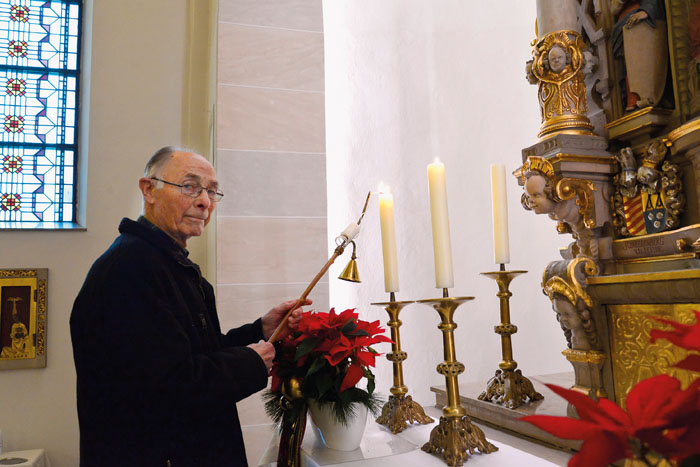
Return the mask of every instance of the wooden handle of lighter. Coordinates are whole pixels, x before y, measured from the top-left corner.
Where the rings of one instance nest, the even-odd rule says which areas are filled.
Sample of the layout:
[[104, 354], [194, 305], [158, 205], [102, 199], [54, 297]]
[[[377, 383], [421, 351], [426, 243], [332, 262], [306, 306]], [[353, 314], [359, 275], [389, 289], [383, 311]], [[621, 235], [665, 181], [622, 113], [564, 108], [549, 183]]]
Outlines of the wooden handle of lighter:
[[291, 308], [280, 322], [276, 329], [268, 340], [268, 342], [274, 343], [279, 337], [284, 330], [289, 317], [293, 311], [301, 306], [306, 300], [309, 294], [321, 278], [326, 272], [336, 259], [344, 251], [339, 246], [334, 253], [324, 266], [314, 278], [308, 286], [295, 305]]

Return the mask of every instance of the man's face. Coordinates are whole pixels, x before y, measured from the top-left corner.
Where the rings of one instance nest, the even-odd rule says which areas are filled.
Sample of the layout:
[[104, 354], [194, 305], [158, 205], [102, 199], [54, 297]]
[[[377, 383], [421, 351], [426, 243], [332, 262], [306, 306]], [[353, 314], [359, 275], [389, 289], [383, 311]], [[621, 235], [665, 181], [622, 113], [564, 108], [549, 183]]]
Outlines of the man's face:
[[[181, 192], [179, 187], [166, 184], [156, 190], [156, 181], [151, 181], [151, 186], [144, 194], [146, 205], [146, 217], [155, 225], [177, 241], [180, 245], [185, 246], [188, 239], [193, 236], [200, 236], [208, 222], [217, 202], [211, 201], [204, 189], [196, 199], [186, 195]], [[166, 181], [178, 184], [195, 183], [207, 188], [218, 189], [218, 183], [215, 170], [209, 162], [200, 155], [191, 153], [175, 152], [157, 177]]]

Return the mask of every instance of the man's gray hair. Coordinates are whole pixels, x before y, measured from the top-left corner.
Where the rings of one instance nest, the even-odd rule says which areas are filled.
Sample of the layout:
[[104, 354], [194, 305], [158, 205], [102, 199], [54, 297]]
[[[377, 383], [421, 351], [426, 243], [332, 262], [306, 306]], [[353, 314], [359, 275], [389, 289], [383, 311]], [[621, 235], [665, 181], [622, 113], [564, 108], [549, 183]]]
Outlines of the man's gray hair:
[[196, 153], [195, 151], [187, 148], [176, 146], [165, 146], [154, 153], [149, 160], [146, 165], [144, 173], [144, 176], [148, 178], [159, 176], [160, 172], [167, 164], [173, 154], [177, 152]]

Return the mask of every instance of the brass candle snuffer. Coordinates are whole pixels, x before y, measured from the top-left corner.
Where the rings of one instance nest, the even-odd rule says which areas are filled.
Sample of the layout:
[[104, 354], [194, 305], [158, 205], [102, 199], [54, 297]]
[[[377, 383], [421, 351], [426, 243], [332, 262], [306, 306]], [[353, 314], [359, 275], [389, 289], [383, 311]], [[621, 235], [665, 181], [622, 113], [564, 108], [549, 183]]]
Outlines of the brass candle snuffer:
[[387, 324], [391, 328], [392, 351], [386, 355], [387, 359], [392, 362], [393, 370], [393, 384], [390, 390], [391, 394], [382, 409], [381, 415], [376, 419], [377, 423], [386, 426], [395, 434], [401, 432], [411, 423], [427, 424], [435, 421], [430, 417], [426, 415], [421, 405], [414, 401], [408, 393], [408, 389], [403, 380], [403, 367], [402, 362], [407, 359], [407, 353], [401, 350], [400, 334], [399, 329], [402, 323], [399, 319], [399, 313], [406, 306], [416, 302], [412, 301], [396, 301], [394, 292], [390, 292], [390, 301], [374, 303], [371, 305], [383, 306], [389, 315], [390, 319]]
[[419, 300], [416, 302], [432, 306], [438, 313], [442, 322], [437, 326], [443, 332], [443, 339], [444, 361], [439, 364], [437, 368], [438, 373], [444, 375], [446, 380], [447, 405], [443, 408], [439, 423], [431, 432], [429, 441], [421, 447], [424, 452], [441, 454], [449, 467], [460, 466], [467, 460], [468, 456], [477, 450], [484, 454], [495, 452], [499, 449], [487, 440], [482, 430], [473, 424], [460, 403], [458, 383], [458, 375], [464, 372], [465, 366], [456, 360], [454, 334], [454, 330], [457, 326], [453, 319], [455, 310], [464, 303], [475, 297], [449, 297], [448, 288], [443, 288], [443, 298]]
[[515, 409], [530, 401], [542, 400], [543, 396], [535, 390], [531, 381], [523, 375], [513, 358], [511, 335], [517, 332], [517, 327], [511, 323], [510, 316], [509, 299], [512, 294], [509, 290], [509, 284], [516, 277], [527, 272], [523, 270], [505, 271], [505, 264], [500, 264], [500, 271], [480, 273], [496, 281], [499, 289], [497, 294], [500, 302], [500, 324], [494, 327], [494, 332], [501, 336], [502, 359], [494, 377], [488, 381], [486, 390], [479, 395], [477, 399], [503, 405], [510, 409]]
[[[287, 313], [271, 336], [267, 341], [274, 343], [285, 329], [288, 319], [292, 312], [303, 304], [314, 287], [334, 262], [336, 258], [343, 254], [344, 250], [349, 244], [353, 243], [353, 253], [350, 262], [341, 275], [341, 279], [359, 282], [359, 277], [357, 274], [357, 269], [354, 238], [359, 234], [360, 228], [360, 224], [365, 214], [372, 192], [370, 191], [367, 196], [361, 215], [356, 223], [350, 223], [342, 233], [335, 239], [336, 247], [333, 254], [309, 284], [295, 304]], [[354, 269], [354, 274], [348, 270]], [[342, 277], [345, 276], [348, 271], [347, 277]], [[357, 280], [349, 279], [353, 278]]]

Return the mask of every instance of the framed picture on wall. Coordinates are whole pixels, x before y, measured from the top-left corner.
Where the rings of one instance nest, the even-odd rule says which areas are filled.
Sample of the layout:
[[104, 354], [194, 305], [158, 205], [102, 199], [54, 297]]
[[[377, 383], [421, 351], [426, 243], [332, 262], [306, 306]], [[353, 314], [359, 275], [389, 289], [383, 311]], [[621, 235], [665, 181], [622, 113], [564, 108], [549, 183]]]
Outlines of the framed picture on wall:
[[0, 269], [0, 370], [9, 369], [40, 368], [46, 367], [46, 302], [48, 269]]

